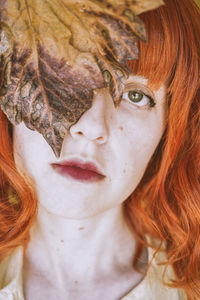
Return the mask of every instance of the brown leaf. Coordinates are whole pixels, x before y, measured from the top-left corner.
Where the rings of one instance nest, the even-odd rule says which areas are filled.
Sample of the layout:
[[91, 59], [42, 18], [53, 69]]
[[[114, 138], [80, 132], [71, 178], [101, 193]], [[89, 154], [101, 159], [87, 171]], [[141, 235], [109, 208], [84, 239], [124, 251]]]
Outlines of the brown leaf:
[[14, 126], [23, 121], [28, 128], [40, 132], [52, 148], [56, 156], [60, 155], [63, 139], [70, 126], [78, 121], [82, 114], [91, 107], [94, 90], [108, 86], [114, 101], [117, 105], [122, 97], [124, 80], [129, 73], [127, 60], [138, 58], [137, 37], [145, 41], [145, 32], [144, 25], [136, 15], [146, 10], [155, 8], [164, 3], [160, 0], [138, 0], [134, 1], [98, 0], [94, 1], [84, 0], [0, 0], [0, 106]]

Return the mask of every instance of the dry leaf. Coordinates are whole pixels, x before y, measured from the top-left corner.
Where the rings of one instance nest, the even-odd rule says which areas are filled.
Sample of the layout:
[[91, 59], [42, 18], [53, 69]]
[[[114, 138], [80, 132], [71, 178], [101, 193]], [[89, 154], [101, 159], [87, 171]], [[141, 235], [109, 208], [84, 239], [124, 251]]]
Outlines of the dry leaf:
[[164, 3], [160, 0], [138, 0], [134, 1], [98, 0], [93, 1], [85, 0], [0, 0], [0, 106], [14, 126], [23, 121], [28, 128], [40, 132], [52, 148], [56, 156], [59, 157], [64, 137], [70, 126], [77, 122], [83, 113], [91, 107], [94, 90], [109, 86], [110, 93], [116, 105], [120, 102], [123, 89], [124, 78], [129, 74], [127, 60], [138, 58], [137, 37], [145, 41], [145, 32], [144, 25], [136, 15], [144, 11], [156, 8]]

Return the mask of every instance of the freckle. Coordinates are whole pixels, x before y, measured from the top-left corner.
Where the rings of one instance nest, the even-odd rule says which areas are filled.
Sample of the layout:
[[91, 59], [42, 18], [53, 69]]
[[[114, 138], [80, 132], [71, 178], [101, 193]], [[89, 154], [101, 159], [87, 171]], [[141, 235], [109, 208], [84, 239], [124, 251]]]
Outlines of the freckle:
[[61, 243], [64, 243], [64, 240], [61, 240]]
[[78, 281], [76, 280], [73, 282], [76, 284], [78, 284]]
[[124, 175], [126, 172], [125, 168], [123, 171]]
[[120, 130], [123, 131], [124, 130], [123, 126], [120, 126]]
[[79, 227], [79, 230], [84, 230], [84, 227]]

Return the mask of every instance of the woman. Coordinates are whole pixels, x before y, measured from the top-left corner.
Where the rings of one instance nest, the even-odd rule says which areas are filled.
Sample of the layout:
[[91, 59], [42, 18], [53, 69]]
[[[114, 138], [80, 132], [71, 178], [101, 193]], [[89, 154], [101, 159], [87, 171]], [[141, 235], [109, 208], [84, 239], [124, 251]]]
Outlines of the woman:
[[95, 93], [92, 105], [71, 128], [65, 136], [59, 159], [54, 157], [53, 152], [40, 134], [27, 128], [23, 123], [13, 128], [11, 142], [7, 117], [1, 112], [0, 152], [1, 180], [1, 228], [0, 251], [2, 260], [1, 269], [1, 299], [25, 299], [43, 299], [47, 297], [51, 299], [187, 299], [196, 299], [200, 298], [199, 250], [200, 212], [199, 201], [200, 197], [199, 180], [200, 142], [200, 41], [200, 11], [192, 0], [166, 0], [165, 5], [153, 11], [140, 15], [147, 28], [148, 43], [139, 42], [140, 59], [128, 62], [133, 72], [126, 81], [122, 100], [117, 110], [106, 87], [99, 90]]

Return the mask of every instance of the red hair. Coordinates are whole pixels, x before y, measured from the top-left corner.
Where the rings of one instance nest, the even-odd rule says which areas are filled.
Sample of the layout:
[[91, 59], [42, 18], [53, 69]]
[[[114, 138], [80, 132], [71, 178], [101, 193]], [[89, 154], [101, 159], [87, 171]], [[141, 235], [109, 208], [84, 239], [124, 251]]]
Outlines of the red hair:
[[6, 117], [0, 109], [0, 260], [7, 256], [13, 248], [26, 243], [28, 240], [29, 234], [29, 230], [36, 212], [37, 202], [32, 187], [18, 172], [15, 165], [13, 154], [11, 138], [9, 132], [9, 125]]
[[[200, 165], [200, 50], [200, 11], [192, 0], [165, 0], [166, 4], [158, 9], [150, 12], [145, 13], [140, 16], [146, 24], [148, 39], [148, 43], [139, 43], [140, 51], [140, 60], [129, 62], [134, 73], [149, 78], [149, 84], [154, 88], [158, 88], [161, 84], [166, 83], [168, 88], [167, 97], [168, 113], [166, 129], [161, 141], [149, 164], [141, 182], [130, 198], [126, 201], [124, 206], [127, 219], [140, 241], [145, 243], [144, 233], [166, 242], [167, 248], [168, 264], [172, 265], [177, 276], [177, 280], [172, 282], [173, 286], [183, 288], [191, 300], [196, 299], [200, 294], [200, 189], [199, 185]], [[26, 242], [31, 224], [36, 213], [36, 198], [32, 188], [16, 170], [12, 152], [12, 144], [9, 136], [8, 123], [4, 115], [0, 110], [0, 212], [0, 258], [6, 257], [11, 249]], [[18, 205], [9, 202], [8, 192], [10, 187], [20, 200]]]
[[177, 276], [177, 280], [172, 282], [172, 286], [184, 289], [189, 299], [197, 299], [200, 295], [200, 10], [192, 0], [166, 0], [165, 5], [156, 10], [144, 14], [140, 16], [146, 24], [148, 39], [148, 44], [140, 43], [140, 59], [129, 63], [134, 73], [148, 77], [150, 85], [157, 89], [164, 82], [167, 86], [167, 98], [168, 112], [166, 129], [161, 141], [148, 166], [141, 182], [133, 194], [125, 203], [125, 213], [134, 231], [141, 241], [145, 242], [144, 237], [145, 233], [166, 242], [167, 248], [168, 265], [172, 265]]

